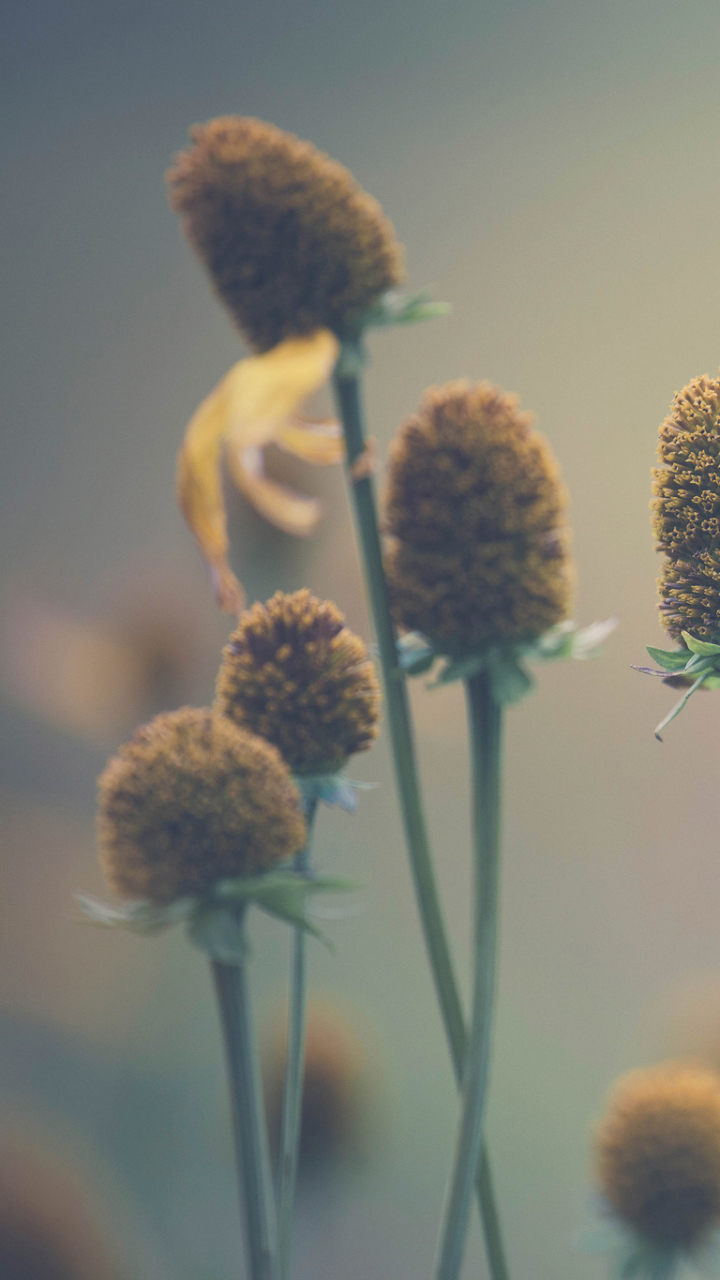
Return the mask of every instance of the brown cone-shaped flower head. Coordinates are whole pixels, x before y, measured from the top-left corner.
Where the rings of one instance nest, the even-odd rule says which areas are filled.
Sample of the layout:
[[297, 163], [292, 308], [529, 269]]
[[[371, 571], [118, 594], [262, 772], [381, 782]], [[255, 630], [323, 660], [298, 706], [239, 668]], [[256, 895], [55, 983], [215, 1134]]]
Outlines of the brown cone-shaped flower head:
[[691, 381], [675, 398], [669, 415], [660, 427], [658, 453], [660, 465], [653, 473], [652, 523], [658, 549], [668, 556], [659, 581], [661, 619], [665, 628], [677, 640], [685, 629], [698, 638], [714, 640], [720, 633], [720, 381], [704, 376]]
[[278, 591], [265, 605], [258, 603], [241, 615], [238, 627], [224, 653], [216, 688], [218, 710], [236, 724], [274, 743], [295, 774], [318, 774], [338, 771], [351, 754], [369, 748], [378, 732], [380, 696], [376, 672], [362, 640], [345, 626], [344, 616], [332, 602], [318, 600], [306, 589], [289, 595]]
[[123, 897], [165, 904], [181, 896], [202, 894], [220, 878], [255, 875], [296, 854], [305, 843], [305, 825], [299, 794], [276, 748], [207, 710], [187, 707], [159, 716], [139, 729], [109, 762], [99, 780], [99, 829], [102, 862], [112, 888]]
[[178, 156], [168, 174], [171, 204], [183, 216], [186, 233], [210, 273], [219, 294], [254, 349], [264, 352], [286, 337], [307, 334], [322, 326], [343, 335], [381, 294], [402, 280], [402, 253], [392, 227], [378, 203], [360, 188], [350, 173], [307, 142], [257, 119], [229, 116], [191, 128], [192, 145]]
[[670, 1064], [632, 1073], [618, 1082], [597, 1137], [597, 1174], [602, 1191], [618, 1217], [648, 1241], [662, 1247], [688, 1249], [699, 1243], [707, 1232], [720, 1223], [720, 1075], [703, 1067]]
[[386, 528], [393, 538], [386, 563], [395, 617], [400, 626], [425, 633], [443, 653], [460, 654], [490, 643], [535, 638], [568, 615], [572, 577], [566, 528], [566, 495], [546, 440], [532, 427], [532, 417], [519, 409], [517, 398], [487, 383], [456, 382], [427, 391], [416, 414], [404, 424], [391, 451], [386, 503]]

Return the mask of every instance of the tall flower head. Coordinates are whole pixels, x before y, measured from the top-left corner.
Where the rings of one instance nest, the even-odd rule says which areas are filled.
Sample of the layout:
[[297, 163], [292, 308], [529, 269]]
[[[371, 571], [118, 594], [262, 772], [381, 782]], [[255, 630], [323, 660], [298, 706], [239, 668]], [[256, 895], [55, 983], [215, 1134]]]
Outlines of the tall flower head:
[[661, 1250], [692, 1251], [720, 1221], [720, 1076], [704, 1067], [668, 1065], [632, 1073], [620, 1081], [611, 1099], [597, 1137], [597, 1177], [604, 1196], [619, 1219], [649, 1245]]
[[207, 710], [187, 707], [159, 716], [138, 730], [109, 762], [99, 781], [99, 831], [102, 861], [111, 886], [119, 895], [163, 905], [186, 895], [201, 895], [219, 879], [256, 875], [293, 856], [304, 845], [305, 827], [299, 795], [276, 748]]
[[401, 282], [403, 258], [391, 225], [377, 202], [360, 188], [350, 173], [311, 144], [258, 119], [229, 116], [191, 128], [192, 145], [178, 156], [168, 175], [171, 203], [182, 216], [188, 237], [208, 269], [219, 294], [254, 349], [264, 352], [290, 336], [306, 335], [321, 327], [343, 334], [381, 294]]
[[288, 595], [278, 591], [265, 605], [258, 603], [241, 615], [238, 627], [225, 651], [217, 682], [217, 709], [233, 722], [275, 744], [295, 774], [329, 774], [339, 769], [351, 754], [369, 748], [378, 731], [380, 696], [376, 674], [363, 641], [345, 626], [344, 616], [332, 602], [318, 600], [307, 589]]
[[385, 525], [393, 540], [386, 562], [395, 618], [401, 626], [427, 634], [440, 652], [456, 655], [490, 644], [534, 639], [567, 616], [572, 578], [566, 527], [566, 495], [545, 438], [533, 429], [531, 415], [520, 411], [517, 398], [487, 383], [456, 382], [426, 391], [418, 411], [401, 429], [391, 452]]
[[685, 629], [698, 639], [713, 640], [720, 634], [720, 380], [703, 376], [692, 381], [676, 395], [670, 413], [660, 427], [658, 452], [659, 466], [653, 473], [652, 521], [657, 547], [667, 557], [659, 582], [661, 619], [666, 630], [677, 640]]

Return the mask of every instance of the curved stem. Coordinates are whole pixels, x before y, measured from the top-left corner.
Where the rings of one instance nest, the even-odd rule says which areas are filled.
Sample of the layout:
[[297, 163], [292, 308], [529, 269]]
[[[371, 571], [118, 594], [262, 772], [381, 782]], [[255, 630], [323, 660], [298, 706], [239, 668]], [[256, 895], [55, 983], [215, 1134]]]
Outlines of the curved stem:
[[277, 1232], [265, 1117], [245, 964], [230, 965], [213, 959], [212, 971], [220, 1011], [229, 1075], [236, 1154], [241, 1187], [241, 1205], [245, 1223], [250, 1274], [253, 1280], [275, 1280], [275, 1257], [277, 1245]]
[[461, 1268], [467, 1230], [472, 1186], [482, 1141], [484, 1110], [489, 1070], [495, 973], [500, 836], [500, 791], [502, 710], [494, 698], [488, 672], [481, 672], [466, 681], [472, 748], [474, 858], [474, 950], [473, 1005], [469, 1048], [463, 1090], [462, 1110], [452, 1175], [446, 1200], [435, 1275], [438, 1280], [457, 1280]]
[[[297, 927], [294, 931], [288, 1023], [288, 1034], [281, 1128], [278, 1203], [278, 1280], [288, 1280], [289, 1275], [293, 1217], [301, 1132], [306, 1016], [306, 932]], [[310, 864], [310, 847], [317, 805], [317, 800], [312, 800], [307, 807], [307, 844], [294, 860], [295, 870], [306, 874]]]
[[[368, 475], [354, 478], [351, 470], [366, 446], [358, 376], [336, 372], [333, 382], [336, 399], [345, 434], [348, 469], [382, 671], [388, 723], [405, 835], [423, 934], [457, 1083], [462, 1082], [467, 1045], [467, 1034], [440, 907], [422, 805], [404, 674], [399, 665], [395, 633], [389, 609], [372, 478]], [[476, 1183], [492, 1280], [509, 1280], [488, 1160], [484, 1147]]]

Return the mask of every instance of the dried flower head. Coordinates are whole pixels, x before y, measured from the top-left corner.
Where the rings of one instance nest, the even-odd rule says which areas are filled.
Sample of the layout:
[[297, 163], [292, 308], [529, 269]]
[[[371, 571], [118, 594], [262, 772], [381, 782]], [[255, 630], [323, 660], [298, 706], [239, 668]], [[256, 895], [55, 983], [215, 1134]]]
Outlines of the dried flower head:
[[487, 383], [456, 382], [426, 391], [418, 411], [401, 429], [391, 452], [385, 524], [394, 541], [386, 561], [395, 617], [401, 626], [424, 632], [442, 652], [466, 652], [489, 642], [517, 641], [536, 637], [567, 616], [572, 578], [566, 529], [566, 495], [546, 440], [532, 427], [532, 416], [519, 410], [517, 398]]
[[380, 696], [376, 674], [363, 641], [345, 626], [344, 616], [332, 602], [318, 600], [307, 589], [288, 595], [278, 591], [265, 605], [258, 603], [241, 615], [238, 627], [225, 651], [217, 682], [217, 706], [220, 712], [241, 726], [275, 744], [295, 774], [335, 773], [351, 754], [369, 748], [378, 731]]
[[648, 1242], [667, 1249], [693, 1249], [720, 1220], [720, 1075], [704, 1067], [669, 1064], [632, 1073], [619, 1081], [599, 1131], [597, 1143], [597, 1172], [601, 1189], [617, 1216]]
[[661, 617], [664, 627], [677, 640], [685, 629], [699, 639], [714, 639], [720, 632], [720, 467], [720, 380], [703, 376], [692, 381], [676, 395], [669, 415], [660, 427], [658, 453], [660, 465], [653, 473], [652, 523], [658, 549], [669, 557], [659, 580]]
[[206, 709], [186, 708], [160, 715], [139, 729], [109, 762], [99, 780], [99, 829], [102, 862], [113, 890], [125, 897], [164, 904], [186, 895], [201, 894], [220, 878], [257, 874], [294, 855], [304, 844], [305, 828], [299, 797], [286, 767], [275, 748]]
[[208, 269], [218, 292], [254, 349], [264, 352], [288, 336], [307, 334], [322, 326], [341, 334], [383, 293], [399, 283], [402, 277], [402, 254], [392, 227], [378, 203], [358, 186], [351, 173], [306, 142], [258, 119], [229, 116], [191, 128], [192, 145], [178, 156], [168, 174], [171, 204], [183, 217], [188, 237]]

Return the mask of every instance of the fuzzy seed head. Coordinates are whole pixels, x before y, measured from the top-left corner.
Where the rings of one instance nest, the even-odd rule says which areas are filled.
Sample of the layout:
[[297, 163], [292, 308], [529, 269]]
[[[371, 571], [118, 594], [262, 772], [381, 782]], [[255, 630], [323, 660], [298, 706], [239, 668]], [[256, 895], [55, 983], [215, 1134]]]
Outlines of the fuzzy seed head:
[[621, 1080], [612, 1097], [597, 1138], [597, 1174], [602, 1191], [618, 1217], [650, 1243], [670, 1248], [693, 1248], [720, 1220], [720, 1075], [702, 1067], [670, 1065], [634, 1072]]
[[288, 595], [278, 591], [265, 605], [258, 603], [241, 615], [238, 627], [225, 650], [216, 688], [216, 705], [221, 714], [275, 745], [295, 774], [318, 774], [338, 771], [350, 755], [369, 748], [378, 733], [380, 692], [375, 670], [362, 640], [345, 626], [344, 616], [332, 602], [318, 600], [307, 589]]
[[546, 440], [532, 427], [532, 416], [519, 410], [517, 398], [487, 383], [456, 382], [427, 391], [416, 414], [404, 424], [391, 450], [386, 501], [386, 529], [394, 538], [386, 561], [394, 614], [400, 626], [425, 633], [444, 653], [464, 653], [487, 643], [534, 638], [568, 615], [572, 578], [566, 527], [566, 495]]
[[703, 376], [692, 381], [676, 395], [669, 415], [660, 427], [658, 453], [660, 466], [653, 471], [652, 525], [658, 549], [668, 556], [659, 580], [660, 610], [663, 626], [677, 640], [685, 629], [698, 638], [714, 640], [720, 633], [720, 380]]
[[171, 205], [183, 217], [186, 234], [211, 275], [217, 291], [254, 350], [266, 351], [286, 337], [304, 335], [324, 326], [342, 335], [379, 296], [402, 281], [402, 250], [379, 204], [359, 187], [351, 173], [307, 142], [257, 119], [228, 116], [191, 128], [192, 145], [178, 155], [168, 174]]
[[165, 904], [185, 895], [200, 895], [221, 878], [256, 875], [293, 856], [303, 847], [306, 831], [299, 794], [276, 748], [207, 710], [187, 707], [161, 715], [139, 729], [109, 762], [99, 780], [99, 828], [101, 860], [111, 886], [120, 896]]

